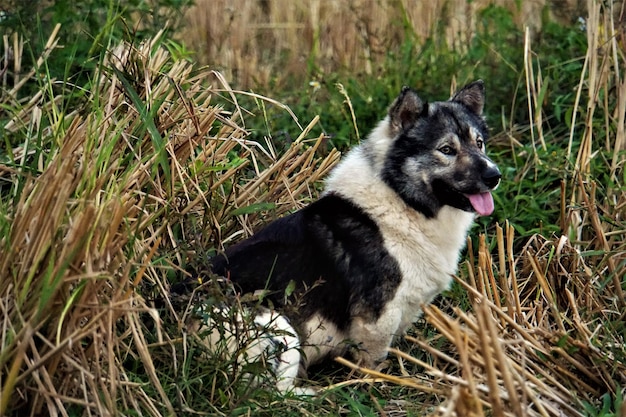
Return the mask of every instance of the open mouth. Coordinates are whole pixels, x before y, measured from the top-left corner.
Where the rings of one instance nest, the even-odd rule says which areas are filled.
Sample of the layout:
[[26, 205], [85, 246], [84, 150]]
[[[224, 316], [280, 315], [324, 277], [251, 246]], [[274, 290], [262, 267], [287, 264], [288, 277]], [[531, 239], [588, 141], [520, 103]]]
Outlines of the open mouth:
[[491, 192], [481, 192], [483, 193], [471, 194], [463, 194], [469, 201], [476, 213], [482, 216], [486, 216], [491, 214], [494, 210], [494, 201]]

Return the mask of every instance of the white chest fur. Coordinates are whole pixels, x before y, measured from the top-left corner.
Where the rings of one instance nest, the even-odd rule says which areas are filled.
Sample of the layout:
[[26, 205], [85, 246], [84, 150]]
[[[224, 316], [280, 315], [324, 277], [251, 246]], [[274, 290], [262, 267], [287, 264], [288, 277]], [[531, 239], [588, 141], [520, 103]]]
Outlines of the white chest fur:
[[[437, 217], [433, 219], [426, 219], [420, 214], [414, 212], [405, 213], [404, 222], [398, 218], [386, 219], [395, 223], [381, 223], [379, 226], [385, 241], [385, 247], [398, 262], [402, 273], [402, 281], [390, 304], [401, 310], [401, 318], [396, 334], [404, 332], [408, 326], [418, 318], [421, 313], [421, 305], [430, 303], [436, 295], [448, 287], [457, 268], [460, 252], [464, 246], [468, 230], [475, 215], [447, 206], [441, 209]], [[394, 224], [393, 229], [382, 224]]]
[[[327, 191], [333, 191], [354, 202], [376, 222], [382, 235], [385, 248], [398, 262], [403, 278], [393, 298], [387, 305], [377, 323], [359, 323], [356, 319], [357, 327], [367, 327], [367, 331], [357, 328], [350, 332], [354, 338], [376, 337], [378, 332], [386, 332], [377, 336], [384, 339], [401, 333], [421, 315], [421, 305], [430, 303], [434, 297], [450, 284], [453, 275], [456, 271], [460, 252], [464, 247], [468, 231], [474, 219], [474, 214], [446, 206], [440, 210], [436, 217], [428, 218], [412, 209], [389, 187], [376, 174], [369, 161], [364, 156], [361, 149], [354, 149], [344, 160], [327, 181]], [[372, 355], [379, 356], [383, 353], [375, 351], [387, 348], [389, 339], [380, 347], [371, 345]]]

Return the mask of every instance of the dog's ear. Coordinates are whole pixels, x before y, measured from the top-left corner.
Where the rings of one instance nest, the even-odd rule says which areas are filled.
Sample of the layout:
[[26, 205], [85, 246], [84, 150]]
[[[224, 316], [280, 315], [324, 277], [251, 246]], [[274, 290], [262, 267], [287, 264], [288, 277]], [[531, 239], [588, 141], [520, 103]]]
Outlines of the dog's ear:
[[473, 112], [478, 115], [482, 115], [485, 98], [485, 89], [483, 80], [478, 80], [467, 85], [457, 92], [451, 99], [451, 101], [460, 103], [464, 105]]
[[427, 103], [425, 103], [420, 99], [415, 91], [410, 88], [405, 86], [402, 89], [400, 94], [391, 105], [388, 113], [390, 122], [390, 126], [393, 137], [401, 131], [413, 125], [424, 111], [427, 109]]

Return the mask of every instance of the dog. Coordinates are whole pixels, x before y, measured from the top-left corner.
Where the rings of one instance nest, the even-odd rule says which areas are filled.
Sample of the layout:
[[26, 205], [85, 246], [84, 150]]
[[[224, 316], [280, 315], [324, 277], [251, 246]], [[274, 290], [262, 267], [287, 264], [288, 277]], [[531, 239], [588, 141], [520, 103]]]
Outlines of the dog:
[[483, 114], [485, 98], [483, 80], [478, 80], [460, 89], [447, 101], [427, 103], [412, 89], [405, 86], [389, 108], [386, 116], [362, 143], [350, 151], [330, 174], [321, 197], [304, 208], [272, 222], [249, 238], [234, 245], [210, 260], [212, 272], [230, 280], [241, 294], [263, 290], [263, 299], [269, 307], [254, 320], [276, 336], [257, 343], [251, 356], [259, 357], [271, 347], [274, 357], [272, 368], [278, 379], [278, 388], [282, 391], [294, 390], [299, 366], [303, 369], [326, 358], [351, 353], [361, 366], [372, 367], [383, 361], [392, 342], [420, 317], [422, 308], [450, 285], [470, 228], [476, 216], [489, 216], [494, 210], [493, 192], [502, 176], [497, 166], [484, 152], [489, 132]]

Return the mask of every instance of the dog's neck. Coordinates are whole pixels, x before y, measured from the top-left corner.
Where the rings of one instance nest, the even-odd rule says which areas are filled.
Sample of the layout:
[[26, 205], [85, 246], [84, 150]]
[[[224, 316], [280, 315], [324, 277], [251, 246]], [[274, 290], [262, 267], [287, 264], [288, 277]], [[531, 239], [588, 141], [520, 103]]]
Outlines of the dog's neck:
[[[395, 229], [400, 233], [411, 233], [408, 239], [427, 239], [439, 248], [444, 248], [447, 256], [457, 258], [459, 253], [465, 245], [467, 234], [475, 218], [475, 214], [447, 206], [442, 207], [435, 217], [428, 218], [421, 213], [411, 208], [381, 179], [375, 166], [369, 158], [363, 156], [363, 152], [370, 152], [362, 145], [351, 150], [329, 176], [326, 182], [325, 193], [333, 193], [351, 201], [361, 208], [376, 221], [379, 227], [391, 230]], [[419, 236], [414, 236], [415, 228], [419, 229]], [[382, 123], [378, 128], [383, 128]]]

